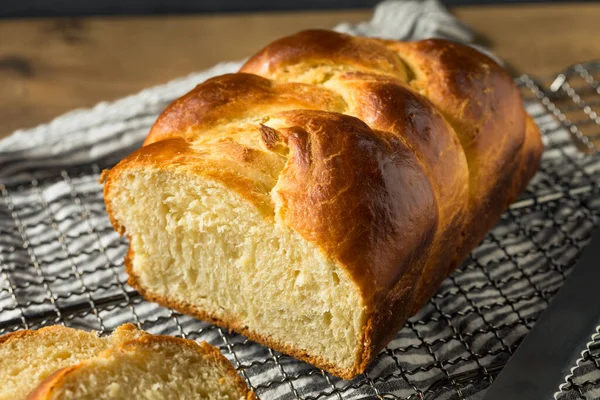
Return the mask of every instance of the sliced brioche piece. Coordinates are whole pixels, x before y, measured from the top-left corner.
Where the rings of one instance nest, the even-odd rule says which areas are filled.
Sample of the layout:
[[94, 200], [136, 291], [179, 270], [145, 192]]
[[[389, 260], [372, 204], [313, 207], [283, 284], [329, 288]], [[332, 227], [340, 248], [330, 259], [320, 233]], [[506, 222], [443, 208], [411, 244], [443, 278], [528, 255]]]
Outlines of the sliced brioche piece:
[[22, 399], [42, 381], [57, 370], [76, 364], [82, 360], [95, 356], [109, 348], [119, 346], [127, 341], [133, 340], [145, 333], [136, 329], [132, 324], [120, 326], [111, 336], [101, 338], [94, 332], [88, 332], [62, 326], [53, 326], [40, 329], [36, 331], [24, 330], [5, 335], [0, 337], [0, 400], [17, 400]]
[[164, 336], [146, 335], [135, 340], [128, 342], [117, 348], [110, 348], [97, 357], [86, 360], [78, 364], [58, 371], [47, 379], [26, 398], [30, 400], [57, 400], [150, 399], [211, 399], [220, 400], [243, 399], [254, 400], [255, 396], [248, 388], [232, 366], [218, 350], [204, 342], [200, 345], [190, 340]]

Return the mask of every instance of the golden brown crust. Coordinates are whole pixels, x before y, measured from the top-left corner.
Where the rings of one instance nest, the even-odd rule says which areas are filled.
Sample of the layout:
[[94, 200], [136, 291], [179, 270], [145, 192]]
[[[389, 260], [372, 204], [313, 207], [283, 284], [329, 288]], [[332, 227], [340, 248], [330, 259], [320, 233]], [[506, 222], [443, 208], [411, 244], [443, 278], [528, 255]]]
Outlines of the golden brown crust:
[[439, 39], [407, 43], [353, 37], [333, 32], [313, 30], [304, 32], [273, 42], [243, 65], [240, 73], [211, 79], [177, 101], [161, 115], [145, 142], [150, 144], [126, 159], [108, 174], [105, 190], [107, 209], [118, 232], [125, 233], [111, 211], [111, 181], [129, 170], [150, 166], [201, 175], [219, 181], [253, 203], [266, 219], [279, 212], [284, 222], [346, 269], [360, 288], [369, 314], [364, 329], [360, 361], [351, 369], [341, 369], [320, 357], [278, 342], [249, 328], [232, 318], [219, 319], [195, 307], [145, 291], [133, 273], [130, 263], [131, 247], [126, 263], [131, 282], [146, 298], [234, 330], [347, 379], [362, 371], [411, 315], [421, 307], [499, 219], [503, 211], [523, 192], [527, 183], [538, 167], [542, 148], [539, 131], [524, 110], [519, 93], [510, 76], [491, 59], [471, 48]]
[[[97, 358], [106, 358], [116, 351], [134, 351], [141, 346], [151, 346], [168, 342], [187, 349], [197, 353], [202, 357], [206, 357], [214, 363], [219, 365], [229, 378], [233, 380], [239, 395], [247, 400], [257, 400], [256, 396], [248, 387], [244, 381], [237, 373], [235, 369], [216, 347], [212, 346], [205, 342], [197, 343], [191, 340], [161, 335], [156, 335], [146, 334], [136, 339], [125, 342], [118, 349], [109, 349], [97, 356]], [[88, 363], [93, 362], [93, 358], [75, 365], [58, 370], [48, 377], [41, 383], [27, 396], [26, 400], [47, 400], [53, 398], [55, 391], [59, 390], [68, 376], [78, 371]]]
[[134, 324], [130, 323], [126, 323], [116, 328], [115, 332], [120, 332], [124, 331], [129, 332], [134, 332], [139, 330]]
[[2, 345], [10, 342], [14, 340], [18, 340], [33, 335], [37, 331], [29, 330], [19, 330], [21, 331], [17, 331], [5, 334], [1, 336], [0, 337], [0, 345]]
[[27, 396], [25, 400], [46, 400], [50, 398], [52, 393], [56, 388], [60, 379], [68, 373], [75, 366], [64, 368], [56, 371], [45, 379], [31, 392]]
[[469, 209], [464, 230], [465, 240], [460, 245], [456, 267], [483, 238], [496, 222], [515, 194], [507, 192], [507, 186], [518, 174], [519, 157], [525, 138], [525, 112], [519, 92], [512, 79], [501, 67], [488, 57], [472, 48], [440, 39], [431, 39], [417, 42], [388, 42], [388, 48], [399, 53], [411, 68], [414, 76], [410, 83], [412, 88], [426, 97], [437, 107], [456, 132], [461, 142], [469, 167]]
[[[49, 334], [60, 333], [66, 333], [70, 331], [76, 331], [75, 329], [59, 325], [55, 325], [51, 326], [43, 327], [36, 330], [21, 330], [5, 334], [0, 337], [0, 345], [8, 344], [13, 341], [22, 339], [31, 336], [45, 335]], [[131, 325], [130, 323], [125, 325]]]
[[371, 72], [393, 76], [403, 79], [408, 78], [405, 66], [400, 58], [392, 52], [386, 51], [384, 43], [380, 40], [363, 38], [359, 40], [349, 35], [340, 34], [332, 31], [314, 29], [316, 30], [308, 30], [274, 41], [248, 60], [239, 72], [247, 72], [262, 76], [270, 76], [277, 75], [277, 79], [286, 80], [288, 73], [297, 73], [301, 71], [291, 71], [283, 67], [299, 64], [305, 65], [307, 69], [325, 65], [339, 69], [357, 70], [363, 72]]
[[324, 109], [341, 111], [345, 106], [342, 99], [330, 91], [309, 85], [293, 83], [277, 83], [255, 75], [239, 73], [219, 76], [208, 80], [169, 105], [156, 121], [145, 141], [144, 145], [175, 137], [180, 138], [197, 140], [213, 127], [249, 118], [258, 119], [262, 116], [284, 109]]
[[520, 195], [524, 192], [530, 180], [535, 174], [539, 167], [544, 146], [540, 134], [539, 129], [531, 116], [527, 114], [526, 119], [526, 125], [525, 140], [519, 157], [520, 161], [513, 183], [512, 189], [510, 192], [512, 196], [509, 200], [509, 203], [516, 201]]
[[249, 389], [244, 380], [237, 372], [231, 364], [216, 347], [211, 345], [204, 341], [201, 341], [200, 346], [205, 356], [221, 366], [229, 377], [233, 380], [239, 393], [243, 395], [248, 400], [257, 400], [255, 393]]

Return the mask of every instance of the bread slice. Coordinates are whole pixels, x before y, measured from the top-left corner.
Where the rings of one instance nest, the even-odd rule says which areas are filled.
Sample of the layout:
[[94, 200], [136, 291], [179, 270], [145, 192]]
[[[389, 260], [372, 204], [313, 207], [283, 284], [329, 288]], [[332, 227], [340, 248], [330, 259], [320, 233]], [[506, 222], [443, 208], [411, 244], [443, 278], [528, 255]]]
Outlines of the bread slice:
[[115, 348], [110, 348], [98, 356], [85, 360], [78, 364], [58, 371], [45, 380], [39, 387], [28, 396], [26, 400], [120, 400], [146, 399], [151, 400], [175, 399], [246, 400], [255, 400], [254, 394], [250, 391], [232, 366], [218, 350], [204, 342], [200, 345], [192, 341], [168, 336], [145, 335]]
[[36, 331], [26, 330], [14, 332], [0, 337], [0, 400], [21, 400], [42, 381], [57, 370], [76, 364], [85, 359], [93, 357], [110, 348], [117, 347], [126, 342], [137, 338], [146, 333], [136, 329], [132, 324], [120, 326], [111, 336], [101, 338], [95, 333], [59, 326], [53, 326], [40, 329]]

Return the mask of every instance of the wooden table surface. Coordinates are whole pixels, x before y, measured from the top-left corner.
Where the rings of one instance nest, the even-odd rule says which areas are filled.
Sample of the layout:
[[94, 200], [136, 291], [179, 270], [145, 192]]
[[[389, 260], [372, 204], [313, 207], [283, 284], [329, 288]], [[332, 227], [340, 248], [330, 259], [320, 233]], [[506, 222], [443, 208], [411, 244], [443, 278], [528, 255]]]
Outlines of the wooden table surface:
[[[367, 20], [371, 15], [371, 10], [248, 14], [238, 15], [129, 17], [125, 18], [107, 17], [67, 19], [0, 20], [0, 138], [19, 128], [26, 128], [45, 122], [71, 109], [90, 106], [100, 101], [111, 100], [210, 66], [220, 61], [241, 59], [251, 54], [273, 39], [310, 27], [331, 27], [342, 21], [355, 22]], [[553, 74], [573, 63], [600, 58], [600, 4], [572, 3], [555, 5], [518, 5], [458, 7], [452, 10], [460, 19], [473, 28], [498, 55], [508, 61], [515, 71], [541, 76]]]

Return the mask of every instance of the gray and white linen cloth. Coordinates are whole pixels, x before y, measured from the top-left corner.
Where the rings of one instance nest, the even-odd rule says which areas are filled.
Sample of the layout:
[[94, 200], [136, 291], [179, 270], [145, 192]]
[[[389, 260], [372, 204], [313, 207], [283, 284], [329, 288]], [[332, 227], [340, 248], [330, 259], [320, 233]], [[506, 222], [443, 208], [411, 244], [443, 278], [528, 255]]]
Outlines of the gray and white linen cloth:
[[[582, 157], [571, 143], [567, 132], [538, 101], [525, 104], [543, 131], [546, 148], [542, 168], [521, 200], [514, 205], [464, 265], [446, 281], [431, 302], [403, 328], [365, 373], [347, 382], [227, 331], [145, 301], [127, 285], [122, 263], [128, 244], [112, 230], [104, 209], [101, 186], [98, 182], [99, 172], [139, 146], [164, 106], [210, 77], [238, 70], [242, 61], [224, 63], [116, 101], [102, 103], [90, 109], [75, 110], [37, 128], [18, 131], [0, 142], [0, 333], [58, 323], [107, 332], [128, 321], [152, 332], [176, 335], [209, 342], [218, 346], [262, 399], [387, 398], [475, 398], [480, 396], [562, 283], [598, 220], [598, 157]], [[372, 20], [355, 25], [341, 24], [334, 29], [353, 34], [403, 40], [443, 37], [470, 44], [475, 36], [435, 0], [418, 1], [386, 1], [377, 6]], [[584, 377], [591, 381], [600, 377], [591, 366]], [[534, 81], [524, 81], [531, 90], [537, 90]]]

